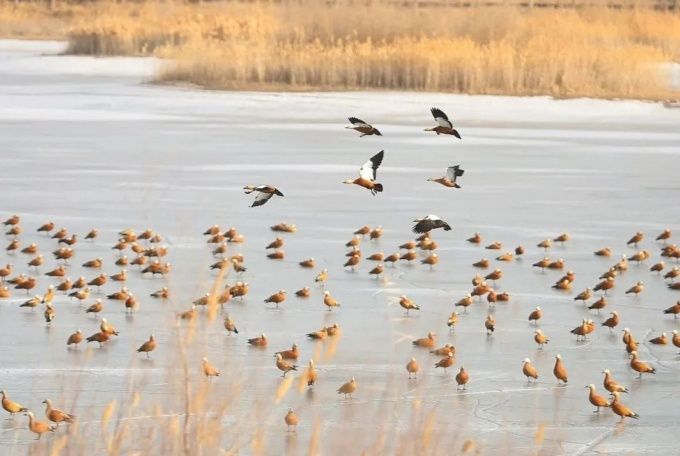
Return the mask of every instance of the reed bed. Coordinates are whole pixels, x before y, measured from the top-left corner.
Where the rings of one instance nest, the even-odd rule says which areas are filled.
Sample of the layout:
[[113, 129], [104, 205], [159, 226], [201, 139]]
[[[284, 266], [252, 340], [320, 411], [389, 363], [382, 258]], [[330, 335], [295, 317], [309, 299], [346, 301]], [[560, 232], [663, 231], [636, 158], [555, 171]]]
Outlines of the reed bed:
[[481, 94], [580, 96], [659, 99], [671, 96], [668, 76], [663, 69], [665, 63], [680, 61], [680, 14], [649, 9], [615, 10], [603, 8], [581, 9], [524, 9], [507, 7], [445, 8], [388, 5], [384, 3], [324, 4], [303, 1], [291, 3], [219, 3], [197, 4], [148, 2], [131, 4], [102, 2], [82, 5], [62, 5], [51, 11], [36, 5], [0, 8], [0, 30], [7, 30], [13, 10], [22, 23], [32, 15], [67, 25], [69, 44], [68, 53], [94, 55], [152, 55], [168, 59], [155, 80], [162, 83], [189, 83], [213, 89], [332, 90], [380, 89], [455, 92]]

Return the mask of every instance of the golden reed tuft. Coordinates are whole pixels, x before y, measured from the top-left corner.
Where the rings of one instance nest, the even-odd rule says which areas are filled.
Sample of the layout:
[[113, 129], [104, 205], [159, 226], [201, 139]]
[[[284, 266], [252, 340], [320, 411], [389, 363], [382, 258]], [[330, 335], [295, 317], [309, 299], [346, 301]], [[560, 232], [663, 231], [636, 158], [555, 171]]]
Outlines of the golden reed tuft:
[[0, 35], [32, 36], [42, 29], [31, 22], [51, 24], [45, 29], [56, 35], [68, 29], [69, 53], [99, 55], [153, 55], [169, 59], [157, 75], [156, 82], [193, 84], [212, 89], [309, 90], [382, 89], [518, 95], [584, 96], [660, 99], [672, 96], [664, 64], [680, 59], [680, 14], [650, 9], [618, 10], [603, 8], [557, 9], [529, 9], [493, 6], [465, 8], [422, 7], [375, 2], [350, 4], [340, 1], [332, 4], [304, 1], [273, 4], [220, 2], [196, 4], [166, 2], [124, 3], [98, 2], [83, 4], [58, 3], [53, 10], [36, 4], [0, 5]]

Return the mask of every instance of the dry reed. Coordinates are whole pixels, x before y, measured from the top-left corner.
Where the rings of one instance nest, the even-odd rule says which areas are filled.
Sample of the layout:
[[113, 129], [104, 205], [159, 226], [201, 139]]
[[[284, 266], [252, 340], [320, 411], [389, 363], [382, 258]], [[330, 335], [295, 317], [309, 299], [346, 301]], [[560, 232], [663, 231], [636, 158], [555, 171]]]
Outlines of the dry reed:
[[[156, 78], [159, 83], [184, 82], [215, 89], [320, 90], [388, 89], [492, 94], [615, 97], [665, 99], [671, 92], [662, 64], [680, 60], [680, 15], [647, 9], [619, 11], [602, 8], [577, 10], [561, 9], [532, 10], [496, 7], [468, 8], [424, 8], [383, 4], [321, 4], [314, 2], [271, 4], [212, 3], [208, 4], [158, 3], [121, 4], [104, 2], [85, 5], [63, 5], [51, 12], [34, 4], [12, 8], [23, 25], [31, 15], [60, 20], [63, 27], [68, 25], [69, 53], [95, 55], [155, 55], [169, 59]], [[10, 10], [6, 4], [0, 8], [0, 33], [12, 29]]]

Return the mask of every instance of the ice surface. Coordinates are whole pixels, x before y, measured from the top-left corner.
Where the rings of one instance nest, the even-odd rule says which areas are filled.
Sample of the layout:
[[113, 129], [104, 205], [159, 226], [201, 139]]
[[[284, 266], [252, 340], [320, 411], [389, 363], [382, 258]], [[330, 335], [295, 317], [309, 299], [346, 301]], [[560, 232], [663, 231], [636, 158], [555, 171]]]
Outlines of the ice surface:
[[[213, 260], [199, 233], [214, 223], [238, 227], [248, 241], [230, 252], [244, 252], [251, 292], [245, 303], [226, 306], [242, 333], [227, 338], [220, 321], [200, 320], [195, 342], [187, 348], [192, 388], [205, 384], [198, 371], [201, 357], [208, 356], [224, 375], [212, 384], [211, 399], [232, 401], [223, 419], [225, 450], [239, 444], [247, 454], [258, 422], [263, 425], [266, 454], [305, 454], [316, 427], [320, 427], [320, 453], [414, 453], [424, 443], [411, 435], [434, 411], [432, 452], [454, 454], [465, 439], [475, 439], [484, 454], [502, 454], [512, 447], [517, 454], [675, 454], [678, 444], [678, 356], [675, 347], [654, 347], [644, 342], [655, 334], [680, 328], [680, 323], [660, 313], [680, 297], [647, 269], [659, 256], [653, 237], [667, 226], [679, 232], [680, 111], [645, 102], [471, 96], [385, 92], [293, 93], [210, 92], [145, 84], [159, 62], [149, 59], [63, 57], [61, 43], [0, 41], [0, 216], [21, 215], [24, 243], [37, 242], [48, 259], [43, 272], [55, 265], [49, 253], [57, 244], [33, 232], [48, 219], [81, 235], [96, 226], [102, 232], [97, 243], [78, 242], [70, 277], [95, 275], [78, 266], [89, 258], [105, 257], [107, 273], [115, 272], [113, 246], [118, 229], [152, 227], [166, 237], [174, 270], [167, 281], [175, 298], [166, 304], [146, 297], [165, 283], [133, 274], [128, 286], [142, 302], [138, 313], [126, 319], [118, 302], [106, 302], [104, 316], [121, 329], [121, 337], [102, 349], [65, 350], [64, 339], [78, 327], [90, 335], [99, 324], [65, 296], [56, 298], [57, 319], [47, 331], [40, 313], [17, 308], [25, 297], [18, 291], [0, 304], [0, 387], [42, 416], [41, 400], [48, 396], [79, 416], [82, 436], [98, 436], [101, 411], [111, 400], [128, 401], [130, 389], [140, 392], [143, 404], [121, 420], [158, 427], [183, 412], [183, 403], [168, 383], [168, 375], [179, 375], [176, 314], [207, 291], [215, 277], [207, 269]], [[390, 253], [411, 237], [411, 220], [429, 213], [440, 215], [455, 229], [434, 235], [442, 261], [432, 272], [418, 264], [388, 267], [384, 279], [370, 280], [366, 260], [356, 272], [342, 271], [344, 244], [362, 224], [385, 226], [384, 238], [361, 246], [365, 256], [375, 251]], [[514, 248], [519, 243], [528, 248], [523, 260], [497, 264], [506, 274], [497, 287], [511, 294], [511, 303], [496, 305], [497, 332], [487, 339], [483, 325], [487, 303], [475, 304], [450, 334], [445, 324], [454, 302], [469, 292], [473, 262]], [[641, 247], [654, 253], [647, 266], [630, 264], [601, 316], [571, 301], [574, 294], [591, 285], [620, 255], [634, 253], [624, 242], [639, 229], [648, 235]], [[568, 331], [587, 317], [600, 323], [613, 308], [641, 342], [640, 357], [656, 366], [658, 375], [637, 381], [629, 367], [618, 331], [611, 335], [599, 328], [586, 343], [577, 343]], [[280, 381], [271, 354], [300, 343], [303, 365], [314, 354], [321, 376], [312, 394], [299, 393], [294, 386], [279, 404], [273, 398]], [[642, 417], [621, 426], [609, 411], [593, 414], [584, 385], [594, 382], [600, 390], [605, 367], [632, 390], [623, 400]], [[462, 365], [472, 374], [468, 392], [457, 392], [452, 377], [432, 368], [437, 359], [409, 343], [431, 330], [457, 347], [455, 371]], [[574, 238], [564, 247], [556, 246], [547, 255], [564, 259], [577, 276], [572, 294], [550, 290], [560, 272], [540, 273], [529, 266], [545, 254], [534, 244], [566, 231]], [[41, 452], [55, 436], [34, 444], [23, 417], [0, 424], [0, 443], [11, 453]], [[378, 175], [386, 190], [375, 198], [359, 187], [341, 185], [367, 158], [383, 148], [387, 154]], [[275, 263], [265, 257], [264, 246], [276, 236], [267, 227], [282, 220], [298, 225], [299, 233], [285, 235], [287, 260]], [[432, 124], [429, 106], [444, 108], [463, 136], [462, 141], [421, 131]], [[256, 209], [240, 189], [246, 183], [278, 185], [286, 195]], [[324, 266], [331, 272], [327, 288], [344, 306], [330, 314], [321, 305], [322, 290], [313, 286], [313, 275]], [[461, 190], [450, 190], [426, 181], [458, 162], [466, 169]], [[282, 287], [291, 293], [307, 284], [315, 290], [309, 301], [290, 297], [277, 312], [261, 301]], [[546, 311], [540, 327], [552, 340], [545, 350], [537, 351], [526, 315], [538, 304]], [[344, 331], [336, 346], [306, 341], [304, 334], [337, 321]], [[353, 114], [379, 127], [385, 137], [362, 137], [342, 127]], [[554, 355], [560, 352], [569, 370], [569, 387], [557, 387], [551, 373]], [[503, 244], [502, 252], [482, 250], [463, 241], [476, 231]], [[353, 375], [361, 383], [353, 401], [339, 399], [334, 390]], [[531, 357], [542, 375], [537, 384], [527, 385], [520, 369], [524, 357]], [[149, 362], [133, 352], [154, 331], [160, 344]], [[287, 435], [281, 419], [290, 406], [303, 418], [297, 433]], [[410, 295], [423, 309], [407, 317], [395, 301], [401, 293]], [[267, 333], [271, 345], [264, 351], [248, 349], [245, 338]], [[424, 368], [417, 381], [408, 381], [404, 365], [414, 355]], [[637, 300], [622, 293], [640, 279], [648, 288]], [[1, 257], [26, 274], [27, 255]], [[594, 258], [592, 250], [611, 245], [613, 259]], [[318, 270], [301, 270], [296, 262], [315, 256]], [[86, 439], [84, 445], [96, 455], [105, 443]], [[380, 451], [373, 446], [382, 432], [387, 440]], [[41, 276], [36, 292], [42, 293], [50, 281]], [[246, 380], [236, 398], [230, 387]], [[165, 405], [161, 414], [153, 413], [151, 403]], [[227, 431], [242, 423], [238, 439]], [[543, 443], [534, 444], [538, 429], [543, 429]]]

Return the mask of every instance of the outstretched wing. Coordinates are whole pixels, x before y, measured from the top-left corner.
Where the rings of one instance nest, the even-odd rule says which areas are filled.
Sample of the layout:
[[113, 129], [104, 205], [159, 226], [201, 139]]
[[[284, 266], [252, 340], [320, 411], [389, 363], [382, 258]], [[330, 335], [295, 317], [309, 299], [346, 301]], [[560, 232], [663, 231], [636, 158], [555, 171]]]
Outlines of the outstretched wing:
[[449, 120], [446, 114], [441, 110], [439, 108], [433, 107], [432, 109], [431, 107], [431, 112], [435, 120], [440, 126], [449, 128], [453, 128], [452, 124]]
[[372, 181], [376, 180], [377, 174], [377, 168], [381, 165], [384, 155], [384, 150], [378, 153], [365, 162], [360, 169], [359, 174], [361, 178]]
[[362, 120], [358, 118], [354, 117], [349, 117], [348, 120], [356, 127], [365, 127], [370, 128], [370, 125]]
[[264, 205], [270, 199], [271, 199], [274, 194], [275, 193], [265, 193], [262, 192], [258, 193], [251, 207], [255, 207]]
[[446, 177], [450, 180], [454, 182], [455, 182], [457, 177], [459, 177], [463, 175], [465, 170], [461, 169], [459, 165], [455, 165], [447, 168]]
[[433, 221], [429, 219], [425, 218], [417, 222], [414, 226], [412, 230], [415, 233], [421, 234], [426, 233], [430, 231], [435, 227]]

